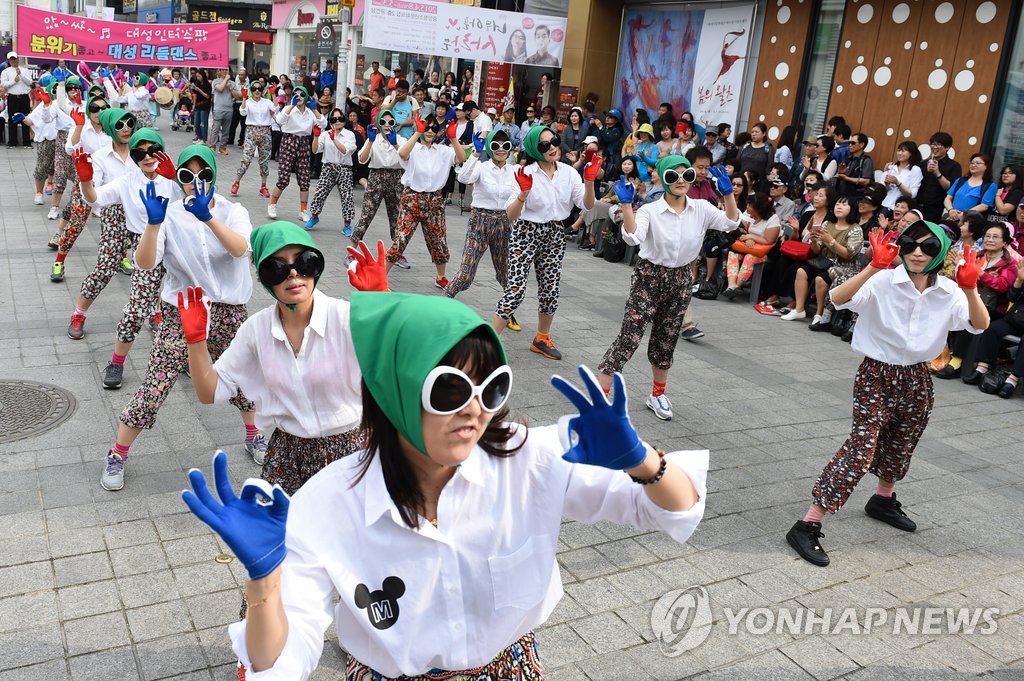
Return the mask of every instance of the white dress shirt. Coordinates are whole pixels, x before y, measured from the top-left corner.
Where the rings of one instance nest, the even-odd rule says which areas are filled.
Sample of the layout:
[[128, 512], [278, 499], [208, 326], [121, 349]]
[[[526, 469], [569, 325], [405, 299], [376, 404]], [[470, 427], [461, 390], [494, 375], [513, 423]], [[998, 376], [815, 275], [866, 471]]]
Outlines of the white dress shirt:
[[[904, 187], [911, 191], [910, 198], [916, 197], [923, 180], [923, 175], [920, 168], [917, 165], [911, 164], [904, 169], [892, 173]], [[881, 205], [890, 209], [893, 209], [897, 200], [905, 196], [899, 188], [899, 184], [887, 185], [887, 193]], [[885, 175], [890, 174], [890, 168], [888, 167], [881, 172], [884, 180]]]
[[314, 290], [312, 316], [305, 330], [299, 352], [295, 354], [282, 326], [276, 304], [257, 312], [244, 322], [229, 346], [214, 365], [219, 379], [214, 400], [221, 402], [233, 397], [239, 389], [256, 404], [256, 425], [267, 434], [276, 428], [301, 438], [320, 438], [345, 432], [357, 426], [361, 419], [361, 375], [350, 332], [349, 303]]
[[[708, 450], [671, 453], [667, 458], [687, 473], [701, 498], [689, 511], [673, 512], [658, 507], [624, 472], [565, 462], [557, 426], [531, 428], [523, 448], [508, 458], [492, 457], [477, 446], [439, 495], [437, 527], [422, 519], [417, 530], [405, 525], [386, 488], [379, 456], [372, 457], [365, 477], [353, 484], [361, 455], [355, 454], [332, 463], [305, 483], [292, 499], [287, 522], [287, 553], [280, 590], [289, 624], [286, 645], [272, 668], [253, 673], [246, 645], [244, 620], [228, 627], [234, 651], [247, 668], [250, 681], [307, 679], [321, 656], [325, 629], [335, 620], [340, 645], [362, 663], [387, 677], [422, 674], [433, 668], [462, 670], [485, 665], [506, 647], [547, 620], [564, 592], [555, 556], [562, 516], [587, 523], [606, 521], [666, 532], [677, 541], [686, 542], [704, 515]], [[386, 578], [403, 583], [405, 592], [395, 599], [382, 592]], [[356, 591], [370, 591], [370, 604], [356, 605]]]
[[[93, 179], [94, 187], [98, 188], [108, 184], [128, 173], [139, 170], [128, 153], [123, 159], [115, 152], [111, 143], [103, 147], [91, 156], [94, 174]], [[116, 199], [111, 203], [117, 203]]]
[[683, 212], [677, 213], [663, 198], [643, 206], [635, 214], [636, 231], [631, 234], [622, 228], [622, 237], [627, 244], [639, 247], [639, 256], [652, 263], [671, 268], [677, 268], [689, 265], [699, 254], [706, 232], [712, 230], [727, 232], [733, 231], [740, 225], [740, 221], [731, 221], [724, 212], [705, 200], [687, 199]]
[[[250, 250], [238, 257], [232, 256], [208, 226], [186, 210], [181, 200], [168, 204], [167, 214], [158, 232], [155, 263], [164, 263], [166, 270], [161, 293], [162, 301], [177, 306], [177, 294], [190, 286], [201, 286], [206, 296], [213, 302], [231, 305], [243, 305], [250, 300], [253, 287], [249, 256]], [[253, 228], [248, 211], [239, 203], [234, 203], [216, 193], [211, 213], [231, 230], [248, 240]]]
[[83, 149], [90, 154], [96, 154], [101, 150], [112, 146], [112, 139], [102, 130], [98, 132], [93, 128], [92, 123], [87, 120], [83, 128], [77, 145], [71, 145], [72, 132], [69, 136], [65, 145], [65, 153], [72, 154], [79, 148]]
[[331, 138], [329, 129], [322, 132], [318, 139], [317, 153], [323, 152], [323, 163], [333, 163], [348, 166], [352, 166], [352, 156], [355, 151], [356, 141], [354, 133], [347, 129], [343, 128], [335, 134], [335, 138], [345, 147], [346, 152], [342, 153]]
[[941, 275], [937, 276], [935, 284], [919, 293], [903, 265], [874, 273], [848, 302], [834, 305], [838, 309], [847, 309], [859, 314], [851, 346], [853, 351], [879, 361], [898, 366], [908, 366], [931, 360], [941, 353], [950, 331], [966, 330], [973, 334], [982, 333], [971, 325], [967, 297], [954, 281]]
[[121, 99], [127, 105], [127, 109], [132, 112], [149, 112], [150, 93], [145, 86], [138, 86], [129, 90]]
[[386, 140], [383, 134], [378, 133], [377, 137], [371, 144], [370, 156], [368, 166], [369, 169], [398, 169], [402, 168], [401, 158], [396, 147]]
[[297, 106], [287, 113], [282, 111], [276, 115], [276, 120], [281, 126], [282, 133], [304, 136], [311, 135], [314, 123], [325, 127], [326, 123], [325, 118], [317, 112], [308, 108], [301, 109]]
[[[553, 177], [549, 178], [537, 163], [533, 163], [525, 167], [524, 172], [533, 178], [533, 184], [521, 212], [520, 219], [537, 223], [565, 220], [570, 215], [573, 204], [583, 210], [584, 184], [579, 172], [567, 164], [557, 163]], [[520, 191], [513, 191], [504, 204], [506, 209], [518, 200]]]
[[454, 151], [452, 147], [435, 143], [428, 146], [417, 142], [410, 152], [408, 160], [402, 160], [401, 165], [404, 169], [402, 184], [414, 192], [435, 192], [443, 188], [447, 181], [454, 162]]
[[[19, 65], [19, 67], [13, 67], [9, 66], [3, 69], [0, 73], [0, 84], [7, 89], [8, 94], [19, 95], [31, 94], [32, 78], [27, 67]], [[17, 71], [20, 66], [20, 77]]]
[[246, 116], [246, 125], [251, 126], [271, 126], [272, 119], [275, 115], [276, 105], [269, 99], [261, 99], [254, 101], [250, 98], [246, 98], [240, 106], [239, 111], [240, 115]]
[[472, 207], [489, 210], [504, 210], [509, 196], [518, 193], [518, 187], [515, 180], [515, 171], [519, 166], [508, 161], [500, 168], [494, 164], [492, 160], [481, 161], [475, 154], [471, 154], [458, 173], [457, 179], [464, 184], [473, 185], [472, 200]]
[[[140, 195], [145, 195], [145, 191], [151, 180], [147, 179], [139, 168], [137, 166], [127, 169], [122, 176], [101, 186], [95, 186], [97, 200], [90, 205], [101, 207], [118, 203], [122, 204], [125, 213], [127, 230], [139, 234], [143, 233], [148, 222], [148, 215]], [[155, 184], [157, 195], [167, 198], [170, 204], [183, 198], [183, 192], [176, 182], [156, 174], [152, 180]]]
[[486, 137], [493, 129], [493, 120], [485, 113], [481, 112], [473, 119], [474, 131], [474, 136], [482, 136]]
[[35, 141], [55, 140], [59, 131], [66, 130], [75, 125], [73, 120], [61, 110], [55, 101], [48, 105], [42, 104], [37, 105], [27, 117], [32, 123]]

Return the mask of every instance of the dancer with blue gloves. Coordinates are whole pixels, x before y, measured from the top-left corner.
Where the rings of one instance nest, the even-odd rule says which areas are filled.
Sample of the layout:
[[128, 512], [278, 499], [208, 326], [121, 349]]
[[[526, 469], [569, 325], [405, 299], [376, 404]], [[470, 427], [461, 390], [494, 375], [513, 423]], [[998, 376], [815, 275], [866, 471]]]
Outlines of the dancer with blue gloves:
[[659, 160], [655, 168], [665, 192], [661, 199], [643, 206], [634, 214], [632, 206], [634, 186], [622, 177], [613, 187], [623, 209], [622, 235], [627, 244], [639, 247], [639, 264], [634, 268], [621, 329], [599, 365], [601, 386], [607, 394], [612, 386], [613, 375], [621, 370], [637, 349], [648, 324], [653, 324], [647, 352], [653, 375], [652, 390], [645, 403], [660, 420], [671, 420], [673, 416], [671, 401], [665, 393], [668, 377], [686, 311], [691, 300], [692, 271], [689, 265], [699, 254], [706, 232], [710, 230], [729, 232], [739, 227], [739, 214], [730, 179], [724, 167], [712, 167], [711, 172], [724, 198], [725, 212], [705, 200], [690, 200], [686, 195], [698, 175], [684, 156], [670, 155]]
[[[359, 222], [350, 237], [352, 247], [356, 246], [364, 237], [382, 202], [385, 206], [388, 218], [390, 239], [394, 241], [400, 213], [400, 200], [403, 189], [402, 181], [403, 171], [397, 145], [396, 120], [391, 109], [383, 109], [378, 114], [374, 123], [367, 127], [367, 137], [357, 156], [359, 163], [368, 163], [369, 168]], [[396, 262], [400, 268], [409, 269], [410, 265], [404, 255]], [[346, 265], [351, 264], [352, 260], [347, 260]]]
[[232, 644], [252, 679], [307, 679], [319, 663], [326, 628], [335, 621], [339, 643], [349, 654], [346, 679], [422, 675], [538, 679], [544, 676], [533, 631], [548, 619], [563, 594], [555, 553], [562, 516], [585, 522], [612, 521], [665, 532], [681, 543], [689, 538], [704, 514], [707, 451], [663, 453], [643, 442], [629, 420], [621, 376], [615, 378], [615, 399], [607, 401], [592, 373], [580, 368], [585, 393], [557, 376], [551, 382], [580, 412], [557, 426], [530, 429], [510, 420], [507, 404], [513, 377], [495, 331], [465, 305], [447, 298], [390, 293], [354, 293], [351, 298], [351, 329], [362, 375], [363, 427], [369, 441], [366, 453], [336, 461], [308, 481], [292, 498], [263, 481], [246, 480], [238, 497], [232, 489], [223, 452], [214, 457], [215, 500], [200, 470], [189, 472], [193, 490], [182, 493], [187, 506], [222, 537], [247, 570], [248, 616], [229, 628]]

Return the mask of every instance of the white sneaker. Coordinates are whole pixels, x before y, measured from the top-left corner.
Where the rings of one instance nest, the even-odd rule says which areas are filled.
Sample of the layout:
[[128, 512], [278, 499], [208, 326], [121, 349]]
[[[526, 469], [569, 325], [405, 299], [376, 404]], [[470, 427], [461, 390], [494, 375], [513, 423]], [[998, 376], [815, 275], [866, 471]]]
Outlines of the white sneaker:
[[47, 217], [48, 220], [55, 220], [59, 217], [60, 209], [57, 207], [51, 206], [48, 212]]
[[41, 193], [36, 193], [34, 199], [34, 204], [37, 205], [42, 205], [44, 201], [43, 200], [43, 194]]
[[311, 219], [308, 210], [300, 210], [300, 223], [304, 224]]
[[110, 450], [106, 457], [106, 462], [100, 483], [103, 489], [110, 491], [117, 491], [122, 489], [124, 485], [124, 459], [118, 454]]
[[277, 213], [277, 205], [274, 203], [268, 203], [267, 208], [267, 216], [273, 218], [277, 218], [278, 214]]
[[653, 411], [657, 418], [667, 421], [672, 420], [673, 416], [671, 403], [668, 397], [664, 394], [657, 396], [650, 394], [646, 401], [646, 406]]
[[806, 318], [806, 311], [802, 311], [790, 310], [789, 312], [781, 316], [780, 319], [786, 321], [801, 320]]

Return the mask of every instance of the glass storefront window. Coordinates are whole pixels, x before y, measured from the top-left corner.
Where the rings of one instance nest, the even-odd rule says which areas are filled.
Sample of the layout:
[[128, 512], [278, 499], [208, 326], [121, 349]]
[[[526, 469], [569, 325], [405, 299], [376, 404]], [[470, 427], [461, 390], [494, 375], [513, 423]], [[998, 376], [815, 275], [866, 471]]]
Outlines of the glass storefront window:
[[1024, 164], [1024, 15], [1022, 15], [1016, 33], [1013, 50], [1006, 75], [1006, 79], [1001, 102], [1002, 110], [996, 121], [992, 148], [993, 166], [998, 168], [1005, 164]]
[[799, 126], [804, 135], [815, 134], [823, 131], [826, 120], [835, 66], [846, 4], [844, 0], [822, 0], [819, 12], [819, 18], [807, 66], [807, 77]]
[[309, 65], [317, 60], [315, 45], [315, 33], [309, 32], [300, 33], [292, 32], [291, 37], [291, 53], [289, 57], [289, 76], [294, 81], [299, 80], [300, 74], [308, 72]]

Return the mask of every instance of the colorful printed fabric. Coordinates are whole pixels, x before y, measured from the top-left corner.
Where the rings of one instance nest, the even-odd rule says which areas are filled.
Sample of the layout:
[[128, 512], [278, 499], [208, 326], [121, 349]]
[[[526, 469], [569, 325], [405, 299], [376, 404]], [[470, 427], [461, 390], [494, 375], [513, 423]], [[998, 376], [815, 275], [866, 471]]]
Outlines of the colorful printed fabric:
[[247, 126], [244, 138], [244, 143], [242, 157], [237, 176], [240, 180], [247, 171], [254, 157], [258, 154], [259, 158], [259, 166], [261, 178], [269, 177], [269, 164], [272, 151], [272, 135], [270, 126]]
[[97, 251], [97, 262], [92, 271], [83, 281], [81, 288], [81, 295], [89, 300], [95, 300], [118, 270], [119, 265], [126, 252], [137, 247], [140, 236], [127, 230], [123, 205], [113, 204], [100, 210], [101, 231]]
[[458, 271], [445, 290], [445, 295], [453, 298], [460, 292], [468, 289], [474, 280], [479, 263], [485, 252], [489, 249], [497, 282], [504, 289], [507, 283], [509, 239], [511, 227], [506, 211], [474, 208], [469, 220], [462, 259]]
[[507, 321], [524, 301], [531, 264], [535, 267], [538, 286], [538, 309], [541, 314], [553, 315], [557, 309], [561, 270], [565, 252], [565, 235], [563, 223], [559, 221], [537, 223], [519, 219], [512, 224], [509, 240], [509, 258], [507, 270], [507, 284], [503, 295], [496, 306], [496, 314]]
[[279, 176], [276, 185], [278, 189], [283, 191], [290, 182], [292, 173], [296, 174], [300, 191], [304, 192], [308, 191], [310, 182], [310, 161], [311, 151], [309, 137], [285, 133], [282, 137], [278, 154]]
[[33, 174], [33, 178], [38, 181], [42, 181], [54, 174], [54, 158], [55, 140], [42, 140], [36, 142], [37, 152], [37, 158]]
[[361, 215], [357, 226], [352, 235], [352, 239], [357, 242], [363, 239], [382, 201], [384, 202], [388, 216], [390, 237], [393, 242], [395, 238], [395, 229], [398, 221], [400, 210], [400, 198], [403, 188], [401, 181], [403, 171], [399, 168], [380, 168], [368, 170], [367, 183], [363, 196]]
[[337, 187], [342, 206], [343, 219], [349, 224], [354, 218], [352, 167], [334, 163], [323, 163], [320, 176], [315, 194], [310, 205], [310, 211], [312, 215], [319, 216], [328, 197], [333, 189]]
[[76, 180], [75, 167], [72, 158], [65, 150], [65, 146], [69, 132], [65, 130], [58, 131], [56, 142], [54, 148], [54, 166], [53, 189], [54, 194], [63, 194], [69, 181], [75, 184]]
[[434, 192], [417, 192], [406, 188], [402, 194], [400, 211], [393, 244], [387, 253], [387, 262], [396, 263], [402, 255], [418, 225], [422, 225], [424, 238], [430, 253], [431, 261], [435, 264], [447, 263], [450, 257], [446, 239], [445, 205], [443, 192], [439, 190]]
[[83, 230], [91, 213], [91, 207], [85, 202], [81, 192], [80, 183], [76, 180], [73, 186], [72, 196], [64, 212], [65, 225], [60, 234], [58, 253], [64, 255], [68, 254]]

